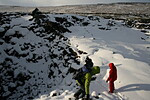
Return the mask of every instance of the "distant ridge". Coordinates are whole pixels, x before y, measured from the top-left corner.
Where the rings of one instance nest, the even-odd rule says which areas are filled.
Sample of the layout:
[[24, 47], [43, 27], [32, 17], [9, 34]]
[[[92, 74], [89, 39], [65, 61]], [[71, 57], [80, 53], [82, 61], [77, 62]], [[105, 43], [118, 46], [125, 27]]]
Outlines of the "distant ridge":
[[[150, 15], [150, 2], [142, 2], [144, 3], [138, 2], [134, 2], [130, 3], [128, 2], [117, 2], [119, 3], [102, 4], [95, 4], [79, 5], [74, 5], [58, 6], [51, 6], [41, 7], [37, 7], [41, 10], [40, 11], [47, 13], [52, 13], [73, 14], [101, 14], [105, 13], [104, 14], [108, 13], [109, 14], [125, 14], [125, 15], [129, 14], [134, 15]], [[35, 9], [35, 7], [27, 7], [15, 6], [11, 6], [5, 5], [7, 6], [1, 5], [0, 6], [0, 12], [27, 12], [29, 13]]]
[[[71, 6], [79, 6], [92, 5], [105, 5], [118, 4], [150, 4], [150, 2], [116, 2], [114, 3], [104, 3], [90, 4], [83, 4], [79, 5], [81, 4], [71, 5], [67, 5], [53, 6], [35, 6], [38, 7], [58, 7]], [[0, 5], [0, 6], [4, 6], [15, 7], [33, 7], [36, 8], [33, 6], [24, 6], [10, 5]]]

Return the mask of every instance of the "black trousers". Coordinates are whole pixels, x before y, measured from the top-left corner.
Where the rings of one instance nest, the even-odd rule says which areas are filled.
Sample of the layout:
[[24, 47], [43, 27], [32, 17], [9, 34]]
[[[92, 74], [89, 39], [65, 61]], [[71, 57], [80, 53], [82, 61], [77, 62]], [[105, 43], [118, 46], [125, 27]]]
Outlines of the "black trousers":
[[78, 98], [83, 98], [84, 97], [86, 93], [85, 93], [84, 89], [80, 88], [74, 95], [74, 97], [80, 99]]

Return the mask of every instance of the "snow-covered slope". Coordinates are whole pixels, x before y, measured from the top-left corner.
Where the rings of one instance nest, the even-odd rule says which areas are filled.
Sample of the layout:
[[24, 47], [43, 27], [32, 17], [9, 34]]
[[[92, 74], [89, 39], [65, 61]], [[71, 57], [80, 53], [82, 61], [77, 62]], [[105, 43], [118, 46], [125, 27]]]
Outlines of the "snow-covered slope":
[[0, 77], [1, 81], [0, 86], [0, 98], [4, 100], [7, 99], [12, 99], [16, 100], [19, 99], [23, 100], [28, 99], [33, 99], [42, 94], [48, 93], [52, 90], [57, 88], [58, 85], [62, 82], [64, 77], [69, 74], [67, 72], [70, 66], [74, 63], [79, 63], [76, 53], [72, 49], [69, 44], [69, 40], [62, 35], [66, 32], [71, 32], [65, 28], [57, 23], [50, 21], [51, 16], [45, 15], [36, 15], [41, 18], [39, 19], [30, 15], [21, 15], [17, 13], [13, 14], [6, 13], [1, 15], [1, 26], [0, 30], [1, 34], [0, 43]]
[[[78, 16], [78, 18], [86, 20], [89, 24], [86, 26], [77, 25], [69, 28], [72, 32], [72, 34], [67, 34], [71, 42], [72, 46], [76, 49], [78, 49], [87, 53], [92, 59], [94, 63], [94, 65], [102, 67], [101, 68], [101, 72], [96, 81], [91, 83], [91, 93], [95, 90], [97, 94], [101, 93], [99, 100], [107, 100], [109, 99], [112, 100], [124, 99], [135, 100], [133, 99], [140, 100], [149, 100], [150, 86], [150, 82], [149, 78], [150, 72], [150, 48], [149, 50], [150, 45], [149, 36], [145, 35], [139, 30], [126, 27], [122, 21], [117, 21], [110, 19], [105, 19], [97, 17], [82, 17]], [[107, 85], [105, 82], [106, 79], [108, 74], [108, 63], [109, 63], [112, 62], [117, 66], [118, 72], [118, 79], [115, 84], [116, 86], [116, 94], [110, 95], [106, 93], [107, 89]], [[83, 56], [85, 55], [80, 55]]]
[[[0, 39], [0, 64], [1, 74], [0, 72], [1, 81], [0, 85], [1, 91], [1, 98], [17, 99], [54, 100], [67, 100], [72, 97], [77, 88], [75, 81], [72, 78], [72, 74], [68, 71], [70, 67], [77, 68], [81, 68], [87, 55], [90, 57], [96, 66], [100, 66], [101, 70], [100, 74], [96, 75], [97, 79], [91, 82], [90, 90], [91, 96], [97, 96], [97, 100], [149, 100], [150, 88], [150, 82], [149, 78], [150, 72], [150, 44], [149, 35], [146, 35], [139, 30], [127, 27], [123, 21], [119, 21], [110, 19], [105, 19], [100, 17], [88, 16], [82, 16], [66, 14], [59, 15], [61, 14], [32, 15], [20, 14], [16, 13], [12, 14], [7, 13], [3, 13], [1, 16]], [[117, 66], [118, 72], [118, 79], [115, 83], [116, 93], [112, 94], [108, 94], [108, 87], [105, 81], [108, 75], [109, 68], [107, 64], [113, 62]]]

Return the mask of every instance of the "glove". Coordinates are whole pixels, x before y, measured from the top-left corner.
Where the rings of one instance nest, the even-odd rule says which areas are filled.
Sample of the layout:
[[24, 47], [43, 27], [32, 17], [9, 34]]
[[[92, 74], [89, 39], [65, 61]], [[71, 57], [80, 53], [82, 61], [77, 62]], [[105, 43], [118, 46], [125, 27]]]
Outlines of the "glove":
[[89, 100], [90, 98], [89, 99], [90, 95], [88, 93], [87, 95], [86, 93], [85, 98], [84, 100]]
[[96, 77], [92, 77], [91, 80], [92, 81], [96, 80]]
[[106, 80], [106, 83], [108, 83], [108, 80]]

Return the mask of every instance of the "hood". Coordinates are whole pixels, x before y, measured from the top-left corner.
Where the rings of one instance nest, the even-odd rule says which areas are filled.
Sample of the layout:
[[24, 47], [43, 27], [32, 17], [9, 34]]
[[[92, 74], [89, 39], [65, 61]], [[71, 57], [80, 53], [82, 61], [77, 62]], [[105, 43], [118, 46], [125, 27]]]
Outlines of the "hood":
[[114, 64], [113, 63], [109, 63], [109, 65], [110, 69], [114, 69]]
[[95, 66], [93, 67], [92, 68], [92, 73], [91, 71], [92, 75], [94, 75], [100, 73], [100, 67], [99, 66]]

